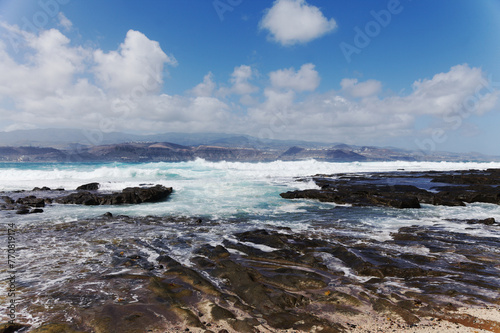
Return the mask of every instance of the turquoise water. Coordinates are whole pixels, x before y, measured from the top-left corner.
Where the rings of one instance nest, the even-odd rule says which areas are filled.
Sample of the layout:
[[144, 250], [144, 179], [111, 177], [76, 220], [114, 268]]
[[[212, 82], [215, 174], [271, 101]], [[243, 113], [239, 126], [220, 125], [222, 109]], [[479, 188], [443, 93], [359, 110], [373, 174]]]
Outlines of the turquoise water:
[[500, 221], [500, 212], [496, 205], [479, 204], [456, 208], [444, 208], [431, 206], [418, 210], [408, 210], [342, 207], [332, 204], [306, 200], [287, 200], [280, 198], [279, 193], [297, 189], [317, 188], [310, 176], [317, 174], [329, 174], [391, 171], [395, 172], [400, 169], [409, 171], [483, 169], [500, 167], [500, 163], [402, 162], [365, 162], [331, 163], [312, 160], [289, 162], [278, 161], [266, 163], [210, 162], [199, 159], [194, 161], [175, 163], [77, 163], [69, 164], [47, 163], [10, 163], [0, 164], [0, 191], [30, 190], [34, 187], [48, 186], [53, 189], [60, 188], [73, 190], [80, 185], [91, 182], [100, 182], [102, 191], [118, 191], [130, 186], [162, 184], [175, 190], [167, 202], [126, 206], [101, 206], [95, 207], [54, 204], [45, 208], [45, 213], [34, 216], [14, 216], [10, 213], [9, 218], [17, 219], [21, 223], [55, 223], [95, 217], [109, 211], [115, 215], [144, 216], [148, 215], [165, 216], [192, 216], [210, 219], [237, 219], [254, 223], [266, 223], [303, 228], [333, 228], [353, 232], [368, 229], [382, 237], [401, 226], [416, 224], [434, 223], [444, 218], [478, 218], [495, 217]]

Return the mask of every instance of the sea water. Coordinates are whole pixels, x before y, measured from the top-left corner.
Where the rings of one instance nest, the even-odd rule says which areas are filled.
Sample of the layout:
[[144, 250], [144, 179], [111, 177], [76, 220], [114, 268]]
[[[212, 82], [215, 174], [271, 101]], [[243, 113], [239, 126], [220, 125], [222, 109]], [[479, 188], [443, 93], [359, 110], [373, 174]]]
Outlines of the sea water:
[[342, 224], [372, 229], [378, 232], [391, 230], [413, 223], [419, 224], [444, 218], [450, 219], [495, 217], [500, 221], [500, 211], [496, 205], [475, 204], [464, 207], [441, 207], [427, 206], [418, 210], [402, 210], [382, 208], [352, 208], [309, 200], [292, 200], [282, 199], [279, 194], [290, 190], [318, 188], [312, 179], [312, 175], [323, 174], [360, 173], [410, 171], [437, 171], [500, 168], [500, 163], [446, 162], [356, 162], [340, 163], [320, 162], [315, 160], [297, 161], [278, 161], [265, 163], [213, 162], [198, 159], [194, 161], [174, 163], [83, 163], [75, 164], [41, 163], [10, 163], [0, 164], [0, 191], [6, 192], [31, 189], [46, 186], [52, 189], [62, 188], [72, 190], [85, 183], [100, 182], [100, 191], [120, 191], [126, 187], [162, 184], [173, 188], [174, 192], [167, 201], [159, 203], [117, 206], [97, 206], [53, 205], [45, 207], [45, 213], [34, 216], [9, 216], [22, 223], [55, 223], [95, 217], [110, 211], [113, 215], [144, 216], [148, 215], [163, 216], [189, 216], [213, 219], [227, 219], [236, 218], [292, 227], [312, 227], [323, 222]]
[[[22, 291], [22, 302], [51, 302], [49, 295], [71, 281], [121, 273], [123, 269], [112, 266], [109, 249], [112, 244], [124, 244], [154, 263], [159, 252], [166, 251], [171, 257], [188, 266], [196, 248], [208, 244], [215, 246], [227, 241], [236, 242], [235, 233], [258, 229], [274, 230], [284, 233], [298, 233], [310, 237], [328, 239], [334, 236], [350, 236], [387, 244], [388, 250], [403, 253], [427, 254], [430, 250], [423, 246], [404, 247], [388, 242], [392, 233], [405, 226], [429, 226], [447, 231], [500, 240], [500, 228], [482, 225], [469, 225], [462, 220], [492, 218], [500, 221], [500, 205], [477, 203], [459, 207], [450, 207], [426, 205], [419, 209], [400, 209], [384, 207], [354, 207], [310, 200], [288, 200], [280, 197], [279, 193], [300, 189], [318, 188], [311, 177], [319, 174], [336, 176], [345, 173], [361, 173], [367, 175], [378, 172], [419, 171], [439, 171], [500, 168], [500, 163], [400, 162], [363, 162], [331, 163], [312, 160], [302, 161], [278, 161], [265, 163], [213, 162], [198, 159], [193, 161], [176, 163], [88, 163], [70, 164], [48, 163], [0, 163], [0, 191], [13, 196], [27, 196], [30, 192], [13, 192], [46, 186], [52, 189], [74, 190], [80, 185], [92, 182], [101, 183], [100, 191], [111, 192], [133, 186], [162, 185], [173, 188], [173, 194], [165, 202], [115, 206], [47, 205], [42, 214], [17, 215], [12, 211], [0, 211], [1, 224], [0, 239], [2, 248], [6, 247], [7, 225], [12, 222], [16, 225], [17, 263], [17, 285]], [[326, 264], [346, 272], [347, 277], [354, 274], [336, 258], [324, 258]], [[143, 219], [136, 223], [133, 218], [146, 216], [165, 217], [187, 217], [187, 221], [151, 218], [151, 224]], [[115, 216], [128, 215], [130, 219], [93, 220], [109, 211]], [[41, 319], [28, 312], [21, 312], [20, 317], [35, 325]], [[6, 283], [8, 275], [4, 259], [0, 271], [0, 281]], [[107, 293], [106, 285], [90, 285], [81, 287]], [[273, 251], [272, 247], [247, 243], [264, 251]], [[1, 287], [0, 299], [5, 299], [6, 288]], [[162, 239], [162, 248], [155, 248], [157, 239]], [[201, 223], [188, 222], [201, 219]], [[464, 258], [447, 258], [460, 261]], [[41, 197], [50, 192], [40, 192]], [[0, 320], [7, 320], [1, 313]]]

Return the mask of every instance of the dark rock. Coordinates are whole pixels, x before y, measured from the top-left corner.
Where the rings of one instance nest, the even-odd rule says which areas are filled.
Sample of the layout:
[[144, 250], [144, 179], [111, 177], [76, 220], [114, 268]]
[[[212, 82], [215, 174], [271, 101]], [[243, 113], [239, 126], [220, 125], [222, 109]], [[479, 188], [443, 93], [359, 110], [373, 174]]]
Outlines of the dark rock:
[[197, 254], [205, 255], [207, 257], [211, 259], [219, 259], [228, 257], [231, 254], [223, 247], [224, 246], [218, 245], [214, 247], [208, 244], [206, 244], [194, 252]]
[[275, 233], [270, 234], [267, 230], [261, 229], [260, 230], [248, 231], [249, 232], [239, 233], [235, 236], [241, 241], [245, 242], [249, 242], [257, 244], [262, 244], [270, 247], [279, 248], [288, 247], [286, 237]]
[[30, 214], [37, 213], [43, 213], [44, 211], [44, 210], [39, 208], [35, 208], [34, 210], [33, 208], [30, 212]]
[[268, 294], [268, 290], [262, 283], [258, 282], [258, 277], [259, 273], [253, 269], [245, 267], [230, 260], [222, 260], [218, 268], [214, 270], [213, 274], [217, 277], [229, 281], [232, 290], [247, 304], [264, 312], [275, 310], [281, 308], [275, 302], [277, 298], [273, 298]]
[[312, 272], [290, 268], [280, 268], [273, 271], [274, 275], [272, 276], [262, 277], [262, 280], [266, 282], [287, 290], [291, 290], [300, 291], [310, 289], [319, 289], [324, 288], [328, 285], [319, 274]]
[[21, 207], [20, 206], [16, 212], [16, 214], [23, 215], [29, 214], [30, 213], [30, 209], [28, 207], [22, 206]]
[[235, 319], [237, 320], [231, 320], [231, 326], [236, 332], [241, 333], [254, 333], [255, 329], [253, 323], [246, 320], [241, 320]]
[[16, 200], [16, 203], [22, 205], [33, 207], [45, 207], [45, 199], [41, 198], [37, 198], [36, 196], [27, 196], [29, 197], [20, 198]]
[[417, 194], [421, 195], [425, 194], [430, 195], [427, 191], [411, 186], [405, 185], [389, 186], [361, 185], [340, 185], [324, 184], [319, 181], [318, 185], [321, 186], [321, 190], [305, 190], [291, 191], [279, 194], [282, 198], [289, 199], [305, 198], [306, 199], [315, 199], [324, 202], [334, 202], [338, 204], [351, 204], [357, 206], [384, 206], [398, 208], [420, 208], [420, 203]]
[[33, 188], [32, 191], [50, 191], [52, 190], [48, 187], [44, 186], [42, 188], [36, 187]]
[[136, 187], [130, 188], [126, 188], [120, 193], [102, 194], [85, 191], [82, 191], [65, 196], [57, 199], [57, 203], [66, 204], [101, 205], [138, 204], [148, 202], [157, 202], [165, 200], [172, 192], [172, 187], [168, 188], [161, 185], [155, 185], [157, 186], [146, 188]]
[[17, 323], [3, 323], [1, 324], [0, 325], [0, 333], [13, 333], [23, 330], [21, 329], [26, 329], [30, 326]]
[[488, 218], [484, 219], [470, 219], [465, 221], [469, 224], [477, 224], [492, 225], [496, 223], [496, 220], [493, 218]]
[[212, 318], [216, 321], [231, 319], [235, 319], [236, 318], [234, 314], [230, 311], [217, 305], [218, 304], [214, 304], [212, 305], [211, 314]]
[[95, 182], [91, 183], [90, 183], [82, 185], [78, 187], [77, 186], [77, 190], [91, 191], [95, 191], [99, 189], [100, 185], [99, 183]]
[[300, 330], [305, 332], [309, 332], [313, 331], [313, 327], [317, 328], [314, 331], [329, 333], [341, 332], [341, 328], [339, 324], [337, 328], [324, 320], [320, 319], [315, 316], [308, 313], [303, 313], [297, 314], [289, 311], [277, 313], [267, 314], [264, 317], [269, 325], [275, 328], [280, 329], [289, 329]]
[[65, 204], [72, 204], [95, 205], [100, 205], [101, 203], [101, 197], [95, 194], [88, 192], [80, 192], [76, 193], [73, 193], [69, 195], [59, 198], [56, 200], [58, 203]]
[[1, 199], [7, 204], [13, 204], [16, 202], [13, 199], [7, 196], [2, 196]]

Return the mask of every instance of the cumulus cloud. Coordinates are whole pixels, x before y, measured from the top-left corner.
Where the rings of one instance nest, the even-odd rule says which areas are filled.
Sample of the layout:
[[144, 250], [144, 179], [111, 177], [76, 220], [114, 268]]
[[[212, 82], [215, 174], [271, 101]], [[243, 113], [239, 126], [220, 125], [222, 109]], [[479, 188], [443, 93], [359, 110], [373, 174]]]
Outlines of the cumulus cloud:
[[243, 105], [249, 105], [254, 103], [254, 99], [252, 95], [259, 91], [259, 88], [250, 82], [255, 78], [257, 74], [255, 70], [251, 67], [247, 65], [241, 65], [234, 68], [229, 81], [231, 85], [229, 87], [223, 86], [218, 90], [216, 95], [222, 98], [227, 98], [233, 95], [239, 96], [239, 103]]
[[334, 30], [337, 25], [335, 19], [327, 19], [320, 10], [319, 8], [308, 4], [305, 0], [276, 0], [271, 8], [267, 10], [260, 23], [260, 28], [268, 31], [271, 39], [283, 45], [288, 46], [300, 43], [305, 43], [318, 38]]
[[152, 88], [148, 90], [157, 90], [163, 85], [163, 69], [165, 64], [173, 65], [177, 65], [176, 59], [172, 56], [167, 56], [161, 48], [158, 42], [150, 40], [143, 33], [129, 29], [124, 42], [120, 46], [118, 51], [113, 51], [106, 53], [101, 50], [94, 51], [94, 60], [96, 64], [94, 71], [96, 77], [104, 88], [113, 90], [119, 93], [130, 93], [131, 90], [139, 86], [147, 86]]
[[268, 89], [265, 95], [267, 100], [257, 107], [249, 109], [249, 119], [248, 124], [252, 124], [254, 133], [264, 132], [273, 137], [292, 139], [298, 137], [314, 140], [369, 144], [388, 144], [395, 138], [419, 136], [414, 127], [416, 119], [423, 116], [430, 116], [441, 122], [454, 120], [454, 126], [457, 120], [450, 116], [459, 115], [462, 120], [472, 115], [479, 115], [498, 107], [500, 96], [500, 91], [491, 87], [485, 74], [480, 68], [472, 68], [465, 64], [452, 67], [449, 71], [437, 74], [431, 78], [414, 81], [412, 92], [407, 95], [394, 95], [382, 98], [377, 95], [381, 92], [381, 82], [373, 80], [359, 82], [355, 79], [345, 79], [341, 81], [342, 90], [336, 91], [332, 90], [322, 94], [311, 94], [303, 100], [298, 100], [292, 90], [285, 93]]
[[359, 83], [357, 79], [353, 79], [345, 78], [340, 83], [343, 91], [349, 95], [356, 98], [361, 97], [362, 98], [372, 96], [377, 94], [381, 91], [382, 87], [381, 82], [374, 80], [368, 80], [364, 82]]
[[[84, 62], [88, 54], [83, 48], [69, 46], [70, 40], [57, 29], [50, 29], [42, 32], [37, 36], [24, 32], [18, 37], [24, 39], [25, 47], [32, 51], [27, 56], [28, 61], [22, 64], [17, 63], [8, 53], [5, 44], [0, 43], [0, 85], [0, 96], [12, 98], [23, 96], [25, 98], [41, 98], [65, 89], [71, 85], [76, 75], [84, 70]], [[22, 33], [15, 27], [11, 27], [10, 33]]]
[[271, 83], [274, 87], [281, 88], [286, 88], [294, 90], [298, 92], [305, 91], [314, 91], [318, 87], [320, 82], [320, 78], [318, 72], [314, 69], [316, 66], [310, 63], [301, 66], [301, 67], [297, 72], [292, 68], [274, 71], [269, 74]]
[[191, 93], [196, 96], [203, 97], [207, 97], [212, 96], [216, 88], [216, 84], [213, 80], [213, 75], [210, 71], [208, 74], [204, 76], [203, 82], [200, 83], [191, 90]]
[[240, 95], [245, 95], [253, 93], [259, 89], [257, 87], [252, 85], [249, 81], [253, 78], [254, 74], [252, 68], [247, 65], [242, 65], [235, 68], [231, 76], [231, 80], [232, 85], [231, 92]]
[[229, 77], [217, 82], [211, 72], [205, 75], [202, 81], [184, 94], [170, 95], [163, 91], [164, 67], [176, 64], [175, 58], [168, 55], [157, 42], [136, 31], [130, 30], [117, 50], [106, 51], [74, 45], [67, 36], [57, 29], [46, 30], [34, 35], [4, 23], [0, 27], [17, 36], [24, 53], [20, 56], [13, 55], [4, 36], [0, 37], [0, 130], [39, 127], [75, 127], [100, 131], [169, 132], [232, 132], [279, 139], [299, 139], [368, 144], [378, 144], [384, 137], [389, 139], [416, 136], [415, 123], [420, 117], [446, 122], [453, 119], [449, 126], [457, 126], [457, 120], [491, 111], [499, 106], [500, 90], [490, 84], [484, 71], [466, 64], [458, 65], [431, 77], [416, 80], [405, 95], [384, 91], [382, 82], [375, 80], [339, 79], [341, 89], [317, 92], [320, 82], [320, 75], [312, 62], [293, 68], [277, 68], [267, 73], [268, 81], [259, 79], [259, 74], [255, 68], [245, 64], [235, 67]]

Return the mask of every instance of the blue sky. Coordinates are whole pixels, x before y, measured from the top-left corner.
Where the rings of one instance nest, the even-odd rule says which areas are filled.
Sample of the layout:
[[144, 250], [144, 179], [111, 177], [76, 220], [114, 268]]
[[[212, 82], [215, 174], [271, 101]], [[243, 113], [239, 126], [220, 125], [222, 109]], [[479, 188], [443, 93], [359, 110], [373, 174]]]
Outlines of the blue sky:
[[218, 132], [248, 134], [262, 138], [293, 139], [366, 145], [393, 146], [420, 150], [474, 151], [500, 155], [498, 127], [500, 123], [500, 22], [500, 1], [496, 0], [418, 0], [353, 1], [287, 0], [266, 1], [234, 0], [103, 1], [85, 0], [0, 0], [0, 130], [43, 128], [75, 128], [88, 133], [90, 143], [97, 144], [100, 136], [112, 131], [140, 133], [188, 132]]

